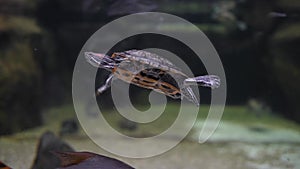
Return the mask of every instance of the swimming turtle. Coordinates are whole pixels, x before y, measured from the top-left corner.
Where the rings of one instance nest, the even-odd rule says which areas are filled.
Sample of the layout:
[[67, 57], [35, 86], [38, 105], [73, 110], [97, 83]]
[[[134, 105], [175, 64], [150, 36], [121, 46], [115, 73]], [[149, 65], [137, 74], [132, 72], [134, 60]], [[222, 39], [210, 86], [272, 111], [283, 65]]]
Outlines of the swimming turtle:
[[191, 88], [190, 85], [197, 85], [202, 86], [209, 87], [213, 89], [219, 87], [220, 83], [220, 78], [215, 75], [207, 75], [189, 78], [186, 74], [184, 74], [181, 70], [168, 60], [157, 55], [143, 50], [129, 50], [122, 52], [116, 52], [109, 56], [105, 54], [90, 52], [85, 52], [85, 57], [87, 61], [91, 64], [96, 67], [103, 68], [111, 72], [110, 76], [107, 78], [106, 83], [97, 90], [98, 95], [102, 93], [110, 87], [113, 77], [115, 77], [124, 81], [144, 88], [151, 89], [157, 92], [162, 93], [172, 98], [177, 99], [184, 97], [191, 101], [199, 107], [199, 102]]

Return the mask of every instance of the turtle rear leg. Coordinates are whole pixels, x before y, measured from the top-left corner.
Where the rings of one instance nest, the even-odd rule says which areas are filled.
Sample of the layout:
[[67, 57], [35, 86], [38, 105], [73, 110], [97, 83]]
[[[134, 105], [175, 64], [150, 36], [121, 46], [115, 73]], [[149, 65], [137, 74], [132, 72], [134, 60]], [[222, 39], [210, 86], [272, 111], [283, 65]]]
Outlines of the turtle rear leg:
[[187, 86], [181, 89], [182, 95], [190, 101], [194, 103], [198, 108], [200, 104], [191, 87]]
[[104, 85], [97, 89], [97, 93], [95, 94], [100, 95], [101, 94], [111, 86], [111, 83], [113, 78], [113, 74], [110, 74], [110, 75], [106, 81]]
[[184, 84], [187, 85], [197, 85], [207, 87], [209, 87], [213, 89], [218, 88], [220, 85], [220, 78], [218, 76], [214, 75], [207, 75], [203, 76], [200, 76], [192, 78], [188, 78], [184, 80]]

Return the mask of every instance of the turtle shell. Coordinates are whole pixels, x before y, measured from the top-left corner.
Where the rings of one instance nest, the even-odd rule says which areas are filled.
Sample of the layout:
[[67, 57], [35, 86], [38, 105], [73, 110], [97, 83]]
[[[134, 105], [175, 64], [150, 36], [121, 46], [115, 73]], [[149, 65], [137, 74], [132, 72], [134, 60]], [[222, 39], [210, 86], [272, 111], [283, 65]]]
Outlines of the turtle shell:
[[128, 50], [130, 51], [120, 52], [115, 53], [110, 57], [117, 58], [123, 61], [121, 61], [118, 66], [113, 72], [116, 77], [129, 83], [131, 83], [141, 87], [151, 89], [169, 96], [173, 98], [181, 98], [181, 93], [180, 89], [184, 88], [183, 86], [183, 82], [187, 77], [181, 70], [168, 60], [161, 57], [153, 53], [141, 50]]

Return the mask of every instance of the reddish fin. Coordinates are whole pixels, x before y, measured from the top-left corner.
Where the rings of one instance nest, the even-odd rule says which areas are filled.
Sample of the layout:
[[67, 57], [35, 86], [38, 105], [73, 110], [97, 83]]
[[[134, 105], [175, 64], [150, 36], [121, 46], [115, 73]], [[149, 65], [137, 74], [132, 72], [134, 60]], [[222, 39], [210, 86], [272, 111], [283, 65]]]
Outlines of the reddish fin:
[[[63, 167], [67, 167], [69, 166], [78, 164], [85, 160], [95, 156], [97, 155], [92, 153], [86, 152], [53, 152], [61, 161], [61, 166]], [[2, 169], [1, 167], [0, 169]]]
[[13, 169], [9, 167], [0, 161], [0, 169]]

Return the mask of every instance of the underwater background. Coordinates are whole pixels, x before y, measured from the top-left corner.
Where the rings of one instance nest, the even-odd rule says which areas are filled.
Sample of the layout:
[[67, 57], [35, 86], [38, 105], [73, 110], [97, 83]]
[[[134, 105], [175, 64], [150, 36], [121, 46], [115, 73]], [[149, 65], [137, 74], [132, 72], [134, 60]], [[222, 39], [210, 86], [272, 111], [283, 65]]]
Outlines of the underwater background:
[[[160, 156], [147, 159], [132, 159], [116, 157], [138, 168], [232, 168], [267, 169], [300, 168], [300, 61], [300, 1], [292, 0], [136, 0], [0, 0], [0, 160], [5, 162], [13, 168], [31, 168], [34, 159], [39, 138], [45, 131], [51, 131], [69, 143], [76, 150], [88, 150], [114, 157], [116, 156], [98, 148], [86, 135], [79, 125], [72, 104], [72, 76], [75, 63], [81, 49], [90, 36], [105, 24], [123, 16], [139, 12], [163, 12], [181, 17], [191, 22], [204, 32], [216, 49], [225, 69], [227, 85], [227, 96], [226, 105], [222, 120], [216, 132], [206, 144], [197, 143], [197, 135], [201, 127], [196, 124], [185, 140], [173, 149]], [[127, 135], [135, 137], [150, 137], [167, 129], [176, 118], [179, 100], [168, 99], [168, 104], [163, 117], [152, 124], [137, 124], [123, 118], [115, 109], [109, 92], [105, 92], [98, 100], [99, 107], [104, 110], [104, 116], [115, 129]], [[149, 48], [160, 48], [174, 52], [187, 63], [195, 75], [207, 74], [204, 67], [192, 57], [184, 57], [194, 55], [187, 47], [171, 38], [149, 34], [144, 34], [131, 37], [120, 42], [113, 47], [110, 52]], [[139, 110], [147, 110], [150, 105], [148, 101], [149, 90], [131, 86], [130, 99]], [[209, 89], [200, 89], [201, 97], [201, 106], [198, 118], [200, 123], [206, 119], [211, 97]], [[104, 83], [109, 73], [103, 70], [98, 70], [97, 80], [93, 82], [98, 87]], [[116, 140], [116, 144], [122, 144], [122, 140]], [[169, 30], [178, 29], [172, 25]], [[189, 31], [178, 28], [182, 32]]]

